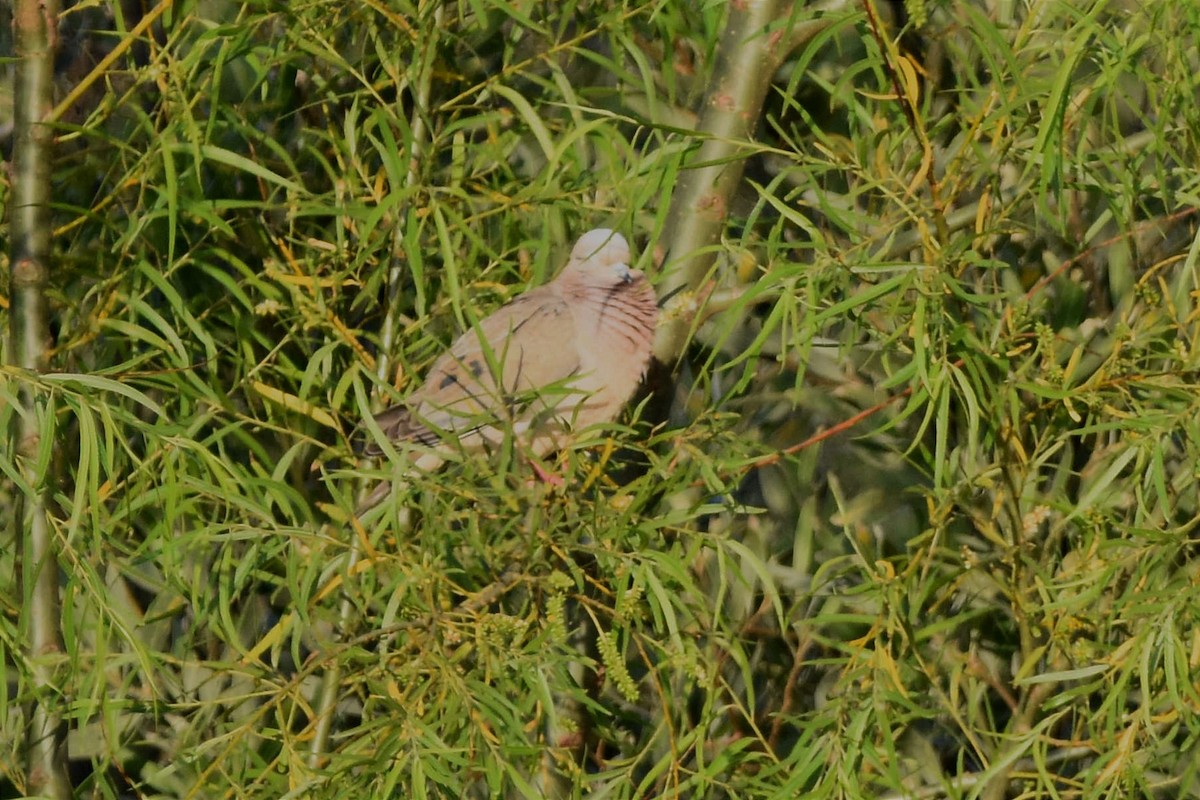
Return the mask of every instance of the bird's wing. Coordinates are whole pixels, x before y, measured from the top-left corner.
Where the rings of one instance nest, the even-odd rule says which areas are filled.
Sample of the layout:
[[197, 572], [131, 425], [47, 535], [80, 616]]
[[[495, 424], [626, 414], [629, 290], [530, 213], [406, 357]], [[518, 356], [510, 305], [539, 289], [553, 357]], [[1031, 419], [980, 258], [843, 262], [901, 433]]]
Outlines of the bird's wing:
[[[479, 322], [476, 327], [462, 335], [433, 365], [423, 385], [403, 403], [385, 410], [375, 418], [384, 432], [392, 441], [410, 441], [432, 446], [442, 441], [438, 431], [452, 432], [462, 437], [496, 426], [503, 420], [519, 421], [534, 392], [545, 392], [540, 402], [551, 407], [569, 391], [565, 387], [580, 368], [579, 343], [574, 319], [568, 304], [551, 283], [525, 293]], [[380, 455], [380, 447], [369, 442], [362, 452], [367, 455]]]
[[[610, 230], [596, 230], [583, 235], [576, 245], [565, 269], [550, 283], [528, 291], [484, 319], [463, 335], [435, 362], [422, 386], [401, 403], [375, 417], [389, 440], [414, 442], [432, 447], [444, 443], [444, 433], [453, 433], [464, 447], [499, 438], [506, 427], [525, 434], [535, 453], [543, 454], [558, 447], [565, 428], [579, 428], [612, 420], [636, 389], [648, 362], [658, 312], [653, 289], [642, 273], [629, 267], [630, 255], [627, 240]], [[380, 455], [381, 449], [369, 441], [363, 451], [366, 455]]]

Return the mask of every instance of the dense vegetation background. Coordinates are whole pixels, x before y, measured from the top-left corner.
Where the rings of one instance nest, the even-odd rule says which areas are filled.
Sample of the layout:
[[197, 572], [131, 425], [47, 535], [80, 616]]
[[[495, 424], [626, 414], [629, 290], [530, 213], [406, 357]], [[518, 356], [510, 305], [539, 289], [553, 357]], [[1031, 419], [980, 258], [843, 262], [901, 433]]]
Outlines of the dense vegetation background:
[[[251, 2], [77, 3], [60, 18], [48, 374], [2, 368], [0, 418], [12, 425], [23, 386], [39, 398], [40, 446], [0, 453], [0, 795], [31, 792], [25, 722], [36, 705], [64, 720], [78, 797], [1200, 797], [1199, 322], [1200, 5], [1167, 0], [757, 3]], [[512, 452], [467, 458], [399, 485], [381, 509], [356, 517], [356, 496], [404, 465], [356, 463], [350, 444], [359, 418], [406, 391], [469, 320], [554, 274], [577, 234], [604, 225], [626, 233], [664, 300], [665, 324], [648, 390], [606, 440], [562, 454], [563, 488], [541, 484]], [[26, 636], [37, 608], [22, 580], [18, 502], [45, 489], [59, 559], [62, 655], [31, 653]], [[4, 158], [12, 152], [10, 83], [0, 100]], [[0, 170], [0, 203], [8, 208], [12, 175]]]

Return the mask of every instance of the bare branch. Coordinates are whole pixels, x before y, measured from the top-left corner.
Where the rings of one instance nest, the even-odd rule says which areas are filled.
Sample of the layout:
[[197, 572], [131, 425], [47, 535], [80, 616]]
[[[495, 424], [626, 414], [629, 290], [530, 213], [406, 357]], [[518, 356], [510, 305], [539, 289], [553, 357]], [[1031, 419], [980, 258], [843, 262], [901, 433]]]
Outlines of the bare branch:
[[[13, 10], [16, 55], [14, 169], [11, 211], [11, 244], [12, 312], [10, 319], [11, 358], [23, 369], [40, 372], [46, 368], [48, 336], [45, 290], [50, 267], [50, 167], [51, 129], [47, 123], [52, 97], [53, 58], [58, 9], [56, 0], [18, 0]], [[18, 441], [14, 450], [23, 456], [24, 485], [29, 487], [22, 504], [21, 527], [23, 592], [22, 629], [28, 632], [28, 656], [37, 697], [29, 713], [27, 751], [29, 789], [35, 795], [69, 799], [72, 793], [66, 767], [65, 730], [59, 711], [53, 705], [57, 692], [50, 667], [62, 650], [58, 589], [59, 569], [53, 533], [47, 518], [46, 499], [50, 494], [52, 469], [39, 472], [43, 420], [48, 419], [45, 396], [36, 394], [30, 381], [21, 385]]]

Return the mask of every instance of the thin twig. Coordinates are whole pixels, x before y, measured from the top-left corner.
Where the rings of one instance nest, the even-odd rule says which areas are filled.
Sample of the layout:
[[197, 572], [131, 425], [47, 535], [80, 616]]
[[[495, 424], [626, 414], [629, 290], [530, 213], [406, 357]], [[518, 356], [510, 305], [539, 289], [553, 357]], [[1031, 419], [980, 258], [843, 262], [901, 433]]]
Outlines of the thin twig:
[[[413, 91], [413, 107], [409, 126], [411, 131], [408, 170], [405, 178], [406, 188], [411, 188], [419, 179], [419, 163], [427, 130], [425, 120], [429, 104], [437, 37], [431, 35], [426, 41], [422, 56], [420, 77]], [[309, 765], [315, 769], [325, 760], [340, 689], [341, 665], [334, 659], [323, 674], [321, 686], [314, 704], [316, 711], [314, 732], [310, 744]], [[388, 283], [388, 303], [383, 327], [382, 348], [376, 365], [377, 377], [386, 382], [389, 366], [389, 355], [394, 345], [397, 312], [404, 271], [399, 256], [393, 258]], [[354, 603], [348, 595], [343, 597], [338, 616], [340, 633], [348, 630], [355, 615]], [[349, 545], [345, 570], [350, 575], [362, 556], [361, 537], [353, 536]], [[441, 30], [445, 7], [440, 4], [433, 10], [434, 22], [431, 30]], [[401, 252], [405, 226], [397, 225], [394, 251]], [[364, 484], [360, 501], [370, 499], [368, 484]]]
[[75, 86], [49, 114], [47, 121], [57, 121], [83, 96], [94, 83], [107, 75], [109, 68], [135, 44], [143, 33], [164, 13], [173, 6], [175, 0], [161, 0], [158, 4], [144, 15], [135, 27], [117, 42], [111, 51], [104, 56]]
[[[793, 455], [834, 436], [846, 431], [897, 402], [911, 396], [914, 390], [912, 385], [900, 392], [891, 396], [831, 427], [820, 431], [800, 442], [746, 463], [739, 468], [740, 473], [778, 463], [787, 456]], [[1137, 234], [1141, 228], [1151, 225], [1159, 225], [1165, 222], [1175, 222], [1197, 213], [1197, 209], [1190, 208], [1159, 219], [1149, 220], [1137, 226], [1133, 230], [1124, 232], [1096, 244], [1065, 261], [1051, 273], [1045, 276], [1026, 292], [1025, 300], [1030, 300], [1064, 272], [1082, 260], [1090, 257], [1097, 251]], [[1011, 319], [1013, 311], [1011, 306], [1004, 311], [1005, 322]], [[956, 369], [965, 365], [964, 359], [958, 359], [951, 364]]]

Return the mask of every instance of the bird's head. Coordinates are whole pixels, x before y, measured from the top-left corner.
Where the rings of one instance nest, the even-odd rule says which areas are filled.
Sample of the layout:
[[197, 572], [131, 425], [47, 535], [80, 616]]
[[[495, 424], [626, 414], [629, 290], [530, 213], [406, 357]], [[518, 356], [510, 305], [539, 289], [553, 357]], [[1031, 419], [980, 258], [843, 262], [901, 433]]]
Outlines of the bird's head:
[[582, 235], [573, 248], [566, 270], [587, 274], [589, 282], [599, 281], [605, 283], [615, 282], [628, 283], [634, 278], [634, 271], [630, 269], [631, 253], [627, 240], [620, 234], [610, 229], [594, 229]]

